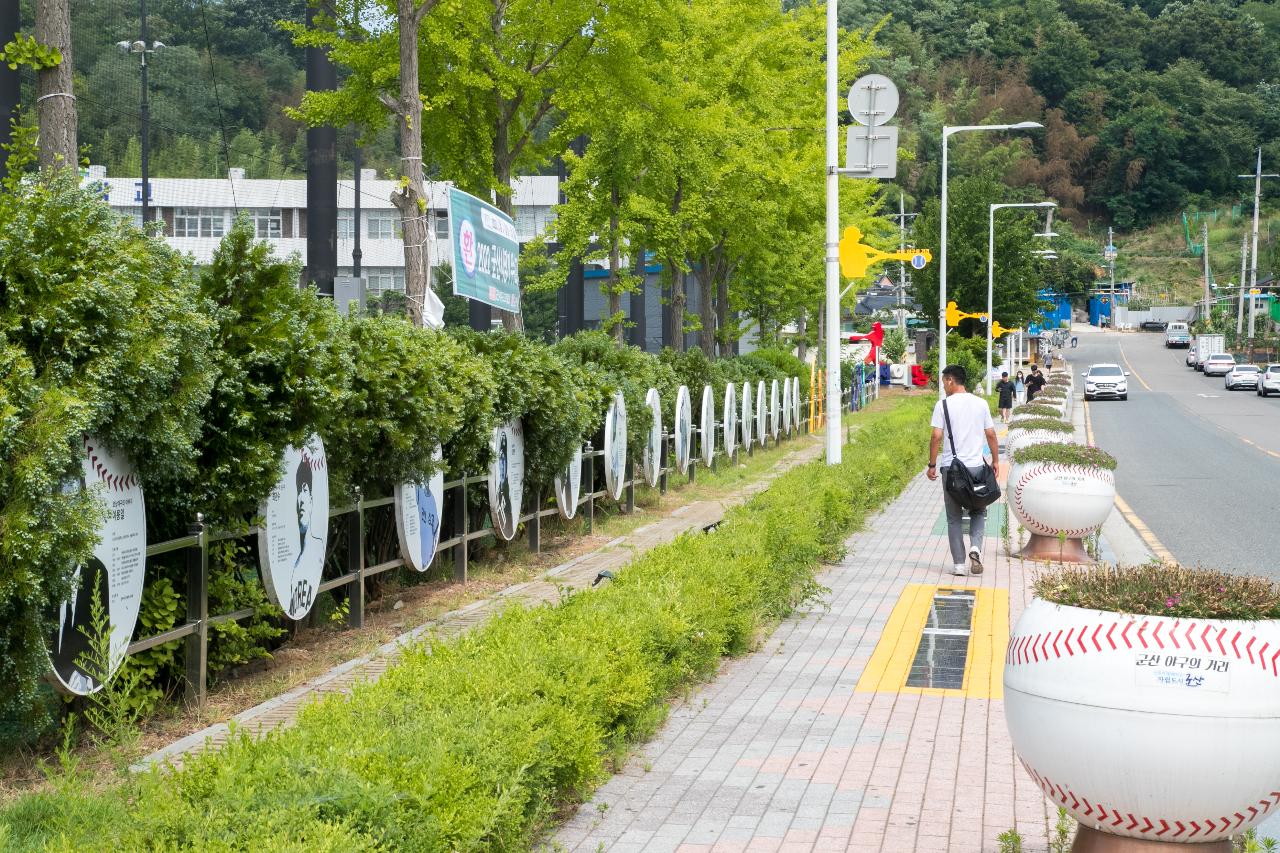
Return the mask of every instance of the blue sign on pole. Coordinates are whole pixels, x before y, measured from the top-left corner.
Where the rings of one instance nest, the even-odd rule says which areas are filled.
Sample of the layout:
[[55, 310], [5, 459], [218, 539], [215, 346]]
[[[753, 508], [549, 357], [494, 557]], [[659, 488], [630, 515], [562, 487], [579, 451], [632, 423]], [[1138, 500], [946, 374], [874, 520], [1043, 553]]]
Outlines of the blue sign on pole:
[[456, 188], [450, 188], [449, 193], [454, 283], [453, 294], [476, 300], [501, 310], [516, 313], [521, 311], [518, 266], [520, 249], [513, 220], [497, 208]]

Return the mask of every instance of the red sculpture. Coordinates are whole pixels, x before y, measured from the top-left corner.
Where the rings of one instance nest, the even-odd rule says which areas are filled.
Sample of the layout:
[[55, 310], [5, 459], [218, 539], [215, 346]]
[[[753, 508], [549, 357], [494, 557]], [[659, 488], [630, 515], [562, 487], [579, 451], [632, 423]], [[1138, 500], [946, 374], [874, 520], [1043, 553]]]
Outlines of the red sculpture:
[[873, 322], [871, 333], [863, 334], [856, 334], [848, 336], [848, 342], [853, 343], [864, 341], [868, 341], [872, 344], [872, 348], [865, 359], [865, 363], [874, 365], [878, 364], [878, 353], [883, 344], [884, 336], [884, 330], [880, 322]]

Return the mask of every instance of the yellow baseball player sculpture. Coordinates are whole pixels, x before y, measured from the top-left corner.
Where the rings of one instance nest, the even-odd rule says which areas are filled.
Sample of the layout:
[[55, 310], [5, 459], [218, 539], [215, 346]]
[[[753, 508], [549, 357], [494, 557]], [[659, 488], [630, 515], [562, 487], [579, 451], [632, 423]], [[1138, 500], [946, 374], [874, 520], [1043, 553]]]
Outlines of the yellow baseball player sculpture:
[[918, 270], [931, 260], [931, 251], [924, 249], [910, 249], [899, 252], [884, 252], [861, 242], [862, 233], [858, 227], [850, 226], [844, 230], [844, 234], [839, 243], [839, 258], [842, 276], [853, 279], [864, 277], [869, 267], [880, 262], [894, 260], [909, 262]]

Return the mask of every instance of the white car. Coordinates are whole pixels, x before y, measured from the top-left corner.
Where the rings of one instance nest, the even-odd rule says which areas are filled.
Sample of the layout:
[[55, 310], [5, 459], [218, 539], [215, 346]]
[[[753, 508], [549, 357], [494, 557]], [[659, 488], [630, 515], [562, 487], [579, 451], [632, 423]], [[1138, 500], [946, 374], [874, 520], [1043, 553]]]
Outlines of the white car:
[[1204, 361], [1203, 368], [1203, 372], [1205, 376], [1226, 376], [1236, 365], [1235, 359], [1231, 354], [1223, 353], [1212, 354]]
[[1082, 373], [1084, 380], [1084, 400], [1089, 401], [1105, 397], [1127, 400], [1127, 379], [1129, 372], [1123, 370], [1119, 365], [1106, 363], [1091, 365], [1088, 370]]
[[1259, 371], [1257, 365], [1248, 364], [1236, 364], [1225, 376], [1224, 384], [1226, 390], [1233, 390], [1243, 387], [1258, 389]]
[[1268, 365], [1260, 371], [1256, 387], [1256, 393], [1260, 396], [1270, 396], [1272, 392], [1280, 393], [1280, 364], [1273, 363]]

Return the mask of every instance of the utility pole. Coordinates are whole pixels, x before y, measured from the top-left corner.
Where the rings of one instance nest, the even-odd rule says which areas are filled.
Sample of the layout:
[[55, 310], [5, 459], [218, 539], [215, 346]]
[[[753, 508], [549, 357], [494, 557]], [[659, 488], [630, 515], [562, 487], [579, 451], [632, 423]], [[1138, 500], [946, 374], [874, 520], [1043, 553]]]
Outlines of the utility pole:
[[1249, 255], [1248, 234], [1242, 240], [1241, 269], [1239, 281], [1237, 320], [1236, 329], [1237, 339], [1243, 334], [1244, 295], [1247, 289], [1246, 268]]
[[141, 161], [141, 207], [143, 227], [151, 220], [149, 174], [149, 160], [150, 144], [149, 135], [150, 117], [149, 113], [147, 52], [148, 40], [146, 0], [139, 0], [140, 16], [140, 37], [142, 44], [139, 52], [141, 71], [140, 128], [141, 136], [140, 143]]
[[1207, 222], [1202, 225], [1202, 240], [1204, 275], [1204, 292], [1206, 304], [1206, 309], [1211, 317], [1212, 311], [1211, 272], [1208, 233], [1208, 226]]
[[[16, 117], [20, 102], [20, 78], [17, 69], [10, 69], [7, 63], [0, 63], [0, 146], [9, 144], [11, 133], [11, 121]], [[15, 40], [21, 28], [20, 5], [19, 0], [0, 0], [0, 44], [7, 44]], [[0, 179], [7, 175], [7, 150], [0, 147]]]
[[[1248, 284], [1251, 306], [1253, 302], [1253, 290], [1257, 288], [1257, 263], [1261, 182], [1263, 178], [1280, 178], [1280, 174], [1265, 174], [1261, 172], [1262, 165], [1261, 161], [1262, 151], [1260, 146], [1257, 150], [1255, 172], [1251, 175], [1237, 175], [1241, 178], [1253, 178], [1255, 182], [1252, 230], [1252, 244], [1250, 256], [1250, 280]], [[1253, 312], [1251, 308], [1250, 317], [1250, 339], [1253, 334]], [[1241, 284], [1242, 294], [1246, 284], [1242, 278]]]
[[40, 44], [59, 51], [63, 60], [56, 65], [36, 71], [36, 98], [39, 133], [38, 162], [42, 171], [57, 168], [78, 168], [78, 126], [73, 84], [73, 72], [69, 0], [40, 0], [35, 5], [34, 39]]
[[1109, 268], [1110, 284], [1110, 288], [1112, 292], [1112, 297], [1114, 302], [1115, 280], [1115, 261], [1113, 228], [1109, 226], [1108, 231]]
[[[306, 132], [307, 158], [307, 282], [315, 287], [320, 295], [333, 298], [337, 263], [337, 189], [336, 128], [330, 124], [307, 128]], [[336, 91], [336, 72], [325, 48], [308, 46], [305, 50], [305, 84], [308, 91]], [[315, 17], [320, 12], [316, 7], [308, 5], [306, 19], [308, 30], [316, 27]]]

